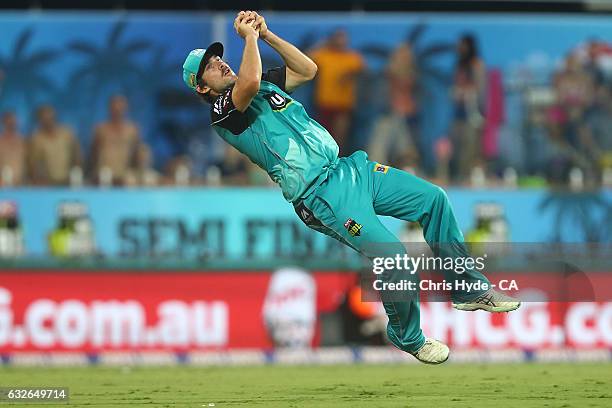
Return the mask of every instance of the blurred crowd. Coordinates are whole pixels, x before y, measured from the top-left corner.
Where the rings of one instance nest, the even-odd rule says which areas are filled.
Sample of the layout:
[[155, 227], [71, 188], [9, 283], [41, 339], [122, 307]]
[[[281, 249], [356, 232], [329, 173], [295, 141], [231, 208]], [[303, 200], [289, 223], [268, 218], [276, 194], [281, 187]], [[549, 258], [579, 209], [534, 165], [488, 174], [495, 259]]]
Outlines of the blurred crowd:
[[552, 184], [572, 183], [603, 184], [611, 185], [610, 175], [612, 168], [612, 79], [603, 68], [612, 58], [612, 46], [596, 41], [592, 41], [565, 56], [563, 67], [552, 77], [549, 95], [536, 92], [530, 100], [524, 135], [528, 146], [528, 172], [534, 174], [542, 172]]
[[[504, 88], [501, 70], [489, 69], [479, 53], [478, 41], [473, 35], [465, 34], [458, 40], [455, 52], [455, 63], [449, 97], [452, 101], [452, 121], [446, 133], [429, 141], [422, 137], [423, 84], [413, 50], [408, 42], [399, 44], [391, 54], [382, 73], [385, 106], [368, 127], [368, 136], [366, 141], [356, 139], [356, 111], [360, 99], [359, 90], [368, 68], [366, 58], [349, 46], [350, 40], [346, 31], [339, 29], [331, 34], [324, 43], [308, 52], [320, 68], [312, 91], [313, 115], [337, 140], [341, 155], [347, 155], [358, 149], [366, 149], [371, 159], [405, 169], [443, 184], [465, 184], [481, 186], [487, 183], [503, 183], [510, 186], [519, 185], [521, 180], [557, 186], [589, 187], [612, 184], [612, 78], [603, 68], [612, 58], [612, 46], [595, 40], [567, 53], [561, 66], [543, 87], [528, 89], [525, 93], [525, 114], [521, 130], [512, 135], [523, 147], [523, 166], [514, 166], [505, 159], [497, 147], [500, 131], [504, 124]], [[208, 167], [204, 177], [194, 178], [188, 158], [181, 156], [169, 161], [162, 169], [155, 169], [152, 150], [140, 135], [138, 125], [128, 118], [128, 99], [117, 94], [109, 100], [107, 120], [95, 126], [89, 148], [84, 152], [77, 136], [57, 119], [53, 105], [41, 106], [36, 113], [36, 127], [30, 136], [21, 135], [15, 114], [10, 111], [2, 112], [0, 134], [0, 185], [61, 185], [144, 186], [197, 184], [222, 185], [263, 185], [271, 183], [262, 172], [231, 147], [226, 147], [220, 159]], [[428, 151], [433, 158], [432, 163], [424, 163]]]
[[[409, 44], [400, 44], [391, 56], [386, 69], [389, 106], [388, 113], [375, 120], [370, 136], [367, 151], [376, 159], [436, 180], [440, 184], [466, 184], [476, 186], [488, 184], [501, 184], [509, 186], [534, 185], [568, 186], [574, 188], [592, 188], [601, 185], [612, 185], [612, 78], [610, 66], [612, 59], [612, 46], [596, 40], [569, 52], [563, 60], [562, 65], [543, 86], [526, 86], [522, 93], [524, 116], [523, 123], [510, 135], [512, 144], [520, 146], [521, 159], [519, 164], [507, 160], [499, 146], [505, 118], [505, 92], [502, 72], [498, 69], [488, 69], [480, 55], [476, 38], [470, 34], [465, 34], [458, 40], [450, 97], [452, 101], [452, 120], [446, 134], [438, 137], [428, 146], [421, 136], [420, 127], [422, 119], [419, 87], [419, 71]], [[434, 164], [432, 169], [426, 169], [422, 159], [427, 148], [433, 152]]]
[[128, 102], [125, 97], [118, 95], [110, 99], [108, 108], [109, 114], [108, 120], [95, 125], [90, 151], [85, 154], [82, 150], [79, 140], [70, 128], [58, 122], [54, 108], [49, 105], [43, 105], [36, 110], [36, 128], [28, 138], [20, 134], [16, 116], [13, 112], [3, 112], [2, 117], [2, 127], [0, 135], [0, 164], [2, 184], [16, 186], [26, 184], [40, 186], [83, 185], [87, 179], [91, 184], [106, 185], [156, 185], [159, 181], [159, 175], [152, 167], [152, 158], [151, 149], [141, 139], [137, 125], [127, 119]]

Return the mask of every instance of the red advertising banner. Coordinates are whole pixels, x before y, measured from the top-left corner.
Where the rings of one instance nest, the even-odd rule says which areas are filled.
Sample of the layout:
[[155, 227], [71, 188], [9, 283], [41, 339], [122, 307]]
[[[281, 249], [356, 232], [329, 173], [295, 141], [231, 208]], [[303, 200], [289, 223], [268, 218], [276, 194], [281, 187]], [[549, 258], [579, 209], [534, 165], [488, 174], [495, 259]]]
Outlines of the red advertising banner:
[[495, 349], [518, 348], [530, 350], [565, 347], [581, 349], [606, 348], [612, 347], [612, 302], [575, 302], [567, 303], [547, 302], [523, 302], [520, 308], [510, 313], [494, 314], [481, 311], [475, 312], [464, 312], [452, 309], [449, 303], [426, 303], [421, 309], [421, 320], [424, 332], [457, 348], [470, 348], [474, 347]]
[[[260, 272], [160, 272], [106, 271], [70, 272], [24, 271], [0, 274], [0, 354], [21, 351], [67, 351], [90, 352], [115, 351], [186, 351], [249, 348], [267, 349], [273, 347], [272, 343], [318, 345], [318, 318], [320, 314], [337, 310], [349, 289], [358, 282], [355, 274], [339, 272], [316, 272], [311, 274], [288, 271], [284, 274]], [[508, 314], [456, 311], [446, 302], [421, 304], [421, 323], [426, 334], [459, 348], [483, 347], [504, 349], [510, 347], [533, 349], [564, 347], [587, 348], [612, 348], [612, 302], [543, 302], [524, 302], [520, 309]]]
[[[272, 274], [268, 273], [239, 272], [205, 273], [166, 272], [162, 273], [106, 272], [24, 272], [0, 273], [0, 352], [23, 351], [80, 351], [185, 350], [241, 348], [269, 348], [272, 343], [264, 323], [263, 309], [266, 298], [277, 303], [279, 307], [287, 306], [302, 294], [290, 288], [279, 294], [268, 294]], [[356, 277], [350, 274], [325, 272], [312, 274], [317, 287], [316, 298], [312, 302], [318, 313], [335, 309]]]

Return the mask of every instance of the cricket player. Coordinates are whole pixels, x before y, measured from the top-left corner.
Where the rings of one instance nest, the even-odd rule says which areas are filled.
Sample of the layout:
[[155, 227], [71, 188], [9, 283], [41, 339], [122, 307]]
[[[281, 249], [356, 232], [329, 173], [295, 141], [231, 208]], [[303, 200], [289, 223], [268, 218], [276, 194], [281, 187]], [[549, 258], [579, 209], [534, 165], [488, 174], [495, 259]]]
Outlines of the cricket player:
[[[462, 235], [445, 192], [440, 188], [409, 173], [369, 160], [366, 152], [358, 151], [348, 157], [338, 157], [338, 146], [329, 132], [309, 116], [302, 105], [290, 95], [293, 90], [316, 77], [317, 65], [298, 49], [269, 30], [263, 17], [252, 11], [240, 11], [234, 22], [234, 29], [245, 42], [238, 75], [222, 60], [224, 48], [221, 43], [215, 42], [205, 49], [197, 49], [190, 52], [183, 65], [183, 78], [186, 85], [209, 103], [212, 125], [218, 135], [268, 173], [272, 180], [279, 185], [286, 200], [292, 203], [300, 219], [309, 227], [337, 239], [369, 258], [405, 254], [405, 247], [379, 220], [378, 215], [390, 216], [407, 221], [418, 221], [421, 225], [427, 242], [438, 256], [468, 257]], [[423, 363], [438, 364], [448, 360], [449, 350], [445, 344], [424, 336], [420, 327], [419, 296], [406, 301], [382, 301], [389, 319], [387, 327], [388, 338], [398, 348], [411, 354]], [[519, 308], [519, 301], [490, 289], [476, 292], [456, 291], [452, 293], [453, 307], [462, 310], [484, 310], [492, 312], [506, 312]], [[263, 72], [258, 43], [259, 38], [271, 46], [284, 60], [285, 66]], [[473, 283], [489, 283], [483, 275], [474, 270], [467, 270], [460, 278]], [[396, 276], [392, 273], [386, 277], [392, 280]]]

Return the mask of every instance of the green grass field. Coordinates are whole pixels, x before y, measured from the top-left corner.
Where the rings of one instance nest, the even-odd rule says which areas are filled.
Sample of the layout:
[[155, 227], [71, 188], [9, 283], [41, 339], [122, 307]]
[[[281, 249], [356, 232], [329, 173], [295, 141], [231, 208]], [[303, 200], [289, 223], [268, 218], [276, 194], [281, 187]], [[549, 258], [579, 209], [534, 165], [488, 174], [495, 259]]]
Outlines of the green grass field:
[[[358, 407], [381, 408], [391, 407], [430, 408], [455, 407], [519, 408], [546, 407], [612, 407], [612, 364], [558, 364], [464, 365], [452, 364], [435, 367], [420, 365], [390, 365], [302, 366], [284, 367], [274, 366], [252, 367], [209, 367], [63, 368], [0, 368], [0, 386], [67, 386], [70, 390], [70, 404], [62, 406], [81, 407], [209, 407], [213, 403], [215, 408], [242, 407], [288, 408], [293, 407]], [[19, 403], [12, 406], [51, 406]]]

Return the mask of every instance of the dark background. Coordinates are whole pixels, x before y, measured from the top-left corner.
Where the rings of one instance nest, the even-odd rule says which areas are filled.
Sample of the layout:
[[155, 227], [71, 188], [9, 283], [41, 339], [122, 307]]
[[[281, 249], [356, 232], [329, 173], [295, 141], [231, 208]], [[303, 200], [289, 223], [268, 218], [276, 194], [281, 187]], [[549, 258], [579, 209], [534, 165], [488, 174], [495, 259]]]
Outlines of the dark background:
[[582, 1], [570, 0], [533, 0], [529, 1], [519, 0], [491, 0], [487, 1], [473, 0], [346, 0], [320, 1], [288, 0], [266, 0], [244, 1], [229, 0], [225, 1], [213, 0], [183, 0], [175, 1], [131, 0], [4, 0], [0, 4], [0, 9], [93, 9], [164, 10], [234, 10], [241, 9], [295, 11], [343, 11], [352, 10], [375, 11], [475, 11], [491, 12], [502, 11], [545, 12], [612, 12], [612, 1], [606, 0], [586, 0]]

